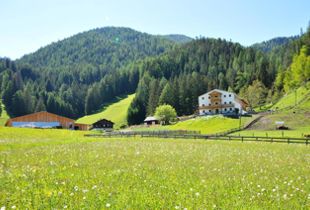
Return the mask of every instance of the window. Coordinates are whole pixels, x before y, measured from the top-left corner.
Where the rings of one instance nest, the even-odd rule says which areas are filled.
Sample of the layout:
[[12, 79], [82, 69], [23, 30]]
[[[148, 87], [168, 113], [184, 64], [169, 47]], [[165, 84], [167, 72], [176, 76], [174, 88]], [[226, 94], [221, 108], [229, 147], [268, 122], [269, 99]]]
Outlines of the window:
[[230, 111], [232, 111], [232, 108], [230, 108]]
[[203, 108], [205, 105], [206, 104], [202, 104]]
[[226, 97], [226, 95], [223, 96]]
[[211, 110], [208, 111], [211, 113]]
[[224, 110], [227, 111], [226, 107]]
[[203, 110], [203, 113], [205, 113], [205, 110]]
[[208, 99], [212, 98], [210, 97], [209, 95]]
[[223, 103], [226, 104], [226, 102]]
[[231, 100], [229, 103], [230, 104], [232, 104]]
[[211, 106], [210, 102], [209, 105], [210, 106]]
[[231, 97], [231, 94], [229, 94], [229, 97]]
[[204, 100], [204, 97], [202, 97], [202, 100]]
[[218, 102], [214, 103], [217, 105], [218, 105]]
[[217, 98], [219, 96], [216, 95], [215, 97]]

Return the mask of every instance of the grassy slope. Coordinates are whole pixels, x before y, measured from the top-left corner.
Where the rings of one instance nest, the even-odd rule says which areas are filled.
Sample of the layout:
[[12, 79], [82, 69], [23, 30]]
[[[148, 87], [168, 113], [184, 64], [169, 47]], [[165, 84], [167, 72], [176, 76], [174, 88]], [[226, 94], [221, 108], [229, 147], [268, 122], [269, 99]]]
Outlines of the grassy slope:
[[6, 122], [9, 118], [9, 117], [5, 109], [5, 107], [1, 102], [0, 100], [0, 105], [2, 108], [2, 112], [0, 118], [0, 126], [4, 126]]
[[99, 120], [104, 118], [110, 120], [115, 123], [114, 128], [118, 129], [119, 128], [123, 125], [127, 125], [127, 121], [126, 116], [127, 118], [127, 112], [128, 108], [134, 97], [133, 93], [132, 95], [130, 95], [126, 98], [121, 100], [106, 107], [104, 109], [102, 112], [91, 115], [88, 115], [81, 118], [77, 120], [78, 123], [91, 124]]
[[278, 109], [284, 109], [290, 107], [295, 106], [295, 98], [297, 103], [298, 103], [303, 100], [305, 96], [310, 94], [310, 89], [308, 89], [305, 87], [301, 87], [297, 89], [296, 92], [294, 91], [286, 95], [279, 100], [279, 101], [271, 108], [275, 110]]
[[[134, 129], [139, 130], [188, 130], [199, 131], [203, 134], [213, 134], [221, 132], [224, 132], [232, 129], [239, 128], [239, 119], [235, 119], [219, 116], [210, 116], [208, 117], [199, 117], [176, 123], [177, 124], [166, 126], [155, 126], [138, 128], [134, 128]], [[241, 123], [242, 127], [244, 125], [253, 119], [254, 118], [248, 117], [242, 117], [241, 119]]]
[[[240, 119], [234, 119], [220, 116], [216, 116], [214, 117], [201, 117], [192, 119], [177, 123], [178, 124], [167, 126], [170, 128], [168, 129], [179, 130], [194, 130], [201, 131], [202, 134], [212, 134], [222, 132], [224, 132], [232, 129], [239, 128]], [[248, 122], [253, 118], [248, 117], [245, 117], [241, 118], [241, 126], [245, 126], [243, 125]]]
[[[277, 106], [281, 110], [272, 114], [268, 115], [264, 117], [250, 129], [245, 131], [240, 132], [240, 135], [271, 136], [297, 137], [301, 137], [305, 134], [310, 134], [310, 89], [303, 88], [299, 88], [297, 92], [297, 96], [299, 104], [295, 107], [291, 107], [295, 105], [295, 93], [293, 92], [284, 97], [277, 103], [273, 107], [274, 110]], [[284, 121], [286, 126], [287, 126], [291, 129], [287, 131], [281, 131], [274, 129], [276, 128], [275, 121]]]
[[82, 136], [83, 132], [60, 130], [42, 130], [14, 128], [0, 128], [0, 184], [0, 207], [4, 206], [8, 209], [15, 205], [17, 209], [78, 209], [82, 208], [91, 209], [104, 209], [108, 206], [112, 209], [260, 209], [307, 209], [309, 205], [310, 180], [309, 173], [309, 149], [304, 145], [228, 142], [222, 141], [146, 139], [137, 138], [133, 139], [114, 139], [86, 138]]

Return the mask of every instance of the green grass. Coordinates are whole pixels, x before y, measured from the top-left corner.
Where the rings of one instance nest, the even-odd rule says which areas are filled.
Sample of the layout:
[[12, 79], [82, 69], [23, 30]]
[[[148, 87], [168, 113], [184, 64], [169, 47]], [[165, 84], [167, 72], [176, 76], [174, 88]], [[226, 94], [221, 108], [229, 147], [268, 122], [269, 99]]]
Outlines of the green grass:
[[[199, 117], [180, 122], [177, 123], [173, 125], [163, 126], [156, 126], [144, 127], [132, 128], [135, 130], [186, 130], [199, 131], [203, 134], [213, 134], [227, 131], [232, 129], [239, 128], [239, 119], [234, 119], [221, 116], [207, 116], [203, 117]], [[241, 126], [243, 126], [254, 118], [250, 117], [242, 117], [241, 120]]]
[[310, 93], [310, 89], [308, 89], [305, 87], [301, 87], [294, 91], [293, 91], [290, 93], [281, 98], [277, 103], [273, 105], [272, 109], [276, 110], [279, 109], [283, 109], [288, 108], [294, 106], [295, 106], [295, 100], [297, 104], [298, 103], [302, 100], [303, 100], [306, 95], [308, 95], [309, 98]]
[[[259, 136], [290, 137], [298, 137], [298, 138], [302, 137], [306, 134], [310, 134], [310, 97], [306, 98], [306, 94], [310, 93], [305, 89], [301, 88], [297, 93], [302, 93], [305, 95], [300, 95], [300, 98], [304, 98], [306, 99], [295, 107], [288, 109], [282, 109], [282, 110], [269, 115], [264, 116], [260, 121], [251, 127], [251, 129], [247, 130], [237, 133], [231, 134], [234, 135]], [[282, 107], [287, 107], [291, 105], [292, 101], [291, 94], [279, 101], [279, 104], [282, 104]], [[282, 131], [276, 130], [276, 121], [283, 121], [289, 130]]]
[[7, 114], [4, 104], [1, 103], [1, 101], [0, 101], [0, 105], [2, 108], [2, 112], [0, 116], [0, 126], [4, 126], [6, 122], [9, 118], [8, 114]]
[[115, 123], [113, 127], [117, 129], [125, 125], [127, 125], [127, 111], [135, 95], [133, 94], [125, 98], [104, 108], [103, 111], [92, 115], [88, 115], [81, 118], [77, 120], [77, 123], [91, 124], [99, 120], [104, 118], [111, 121]]
[[101, 139], [84, 138], [82, 132], [59, 130], [43, 130], [8, 128], [0, 128], [0, 207], [23, 209], [108, 209], [257, 209], [308, 209], [310, 204], [309, 148], [304, 145], [260, 143], [249, 143], [218, 141], [159, 139], [145, 139], [139, 138], [125, 139]]

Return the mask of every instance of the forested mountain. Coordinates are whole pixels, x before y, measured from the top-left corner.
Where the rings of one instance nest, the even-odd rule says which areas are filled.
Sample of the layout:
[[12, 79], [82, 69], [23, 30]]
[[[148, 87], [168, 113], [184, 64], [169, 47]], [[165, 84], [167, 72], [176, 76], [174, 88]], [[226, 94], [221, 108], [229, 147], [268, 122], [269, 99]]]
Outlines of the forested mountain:
[[0, 85], [3, 102], [11, 116], [17, 116], [37, 111], [46, 110], [55, 113], [74, 118], [93, 113], [100, 109], [104, 103], [120, 95], [136, 92], [136, 96], [128, 111], [128, 124], [140, 124], [147, 115], [152, 115], [156, 107], [161, 104], [170, 104], [176, 108], [178, 115], [192, 114], [197, 108], [197, 96], [214, 88], [234, 91], [245, 97], [255, 96], [251, 102], [252, 106], [276, 100], [284, 91], [288, 91], [308, 81], [310, 77], [309, 69], [310, 30], [301, 37], [279, 46], [273, 48], [267, 53], [256, 47], [244, 47], [239, 44], [220, 39], [201, 38], [182, 44], [177, 44], [183, 38], [175, 37], [173, 41], [161, 36], [154, 36], [142, 33], [126, 28], [118, 28], [108, 27], [85, 32], [42, 48], [33, 54], [27, 55], [15, 62], [5, 58], [0, 59]]
[[307, 33], [300, 38], [292, 41], [286, 44], [275, 48], [268, 53], [265, 53], [255, 47], [244, 47], [239, 44], [229, 42], [219, 39], [199, 39], [152, 59], [145, 60], [142, 67], [144, 73], [140, 80], [136, 93], [136, 97], [129, 108], [128, 115], [128, 122], [131, 124], [141, 123], [145, 116], [153, 114], [156, 107], [162, 104], [169, 104], [174, 107], [179, 115], [186, 115], [194, 113], [198, 107], [197, 99], [199, 95], [204, 93], [209, 90], [216, 88], [234, 91], [244, 97], [249, 101], [251, 106], [255, 106], [270, 102], [275, 101], [282, 95], [284, 90], [288, 91], [305, 83], [310, 80], [310, 59], [309, 55], [310, 47], [310, 27]]
[[[106, 27], [82, 33], [52, 44], [40, 49], [34, 53], [25, 56], [15, 62], [5, 59], [1, 59], [0, 69], [1, 93], [9, 113], [13, 116], [17, 116], [45, 109], [52, 112], [70, 117], [79, 117], [94, 112], [101, 107], [102, 104], [120, 94], [131, 93], [135, 91], [137, 83], [139, 79], [139, 69], [130, 69], [130, 63], [152, 56], [158, 55], [174, 47], [176, 43], [159, 36], [155, 36], [138, 32], [128, 28]], [[100, 97], [96, 94], [96, 98], [92, 99], [95, 92], [100, 92]], [[120, 70], [124, 68], [127, 70]]]
[[286, 45], [290, 42], [295, 40], [299, 38], [299, 36], [293, 36], [289, 37], [279, 37], [271, 39], [270, 40], [259, 43], [254, 44], [251, 46], [257, 49], [262, 50], [264, 52], [269, 52], [273, 49], [277, 47], [282, 47], [280, 46]]
[[186, 43], [192, 41], [193, 39], [187, 36], [178, 34], [172, 34], [168, 35], [165, 35], [161, 36], [169, 40], [173, 41], [177, 43]]

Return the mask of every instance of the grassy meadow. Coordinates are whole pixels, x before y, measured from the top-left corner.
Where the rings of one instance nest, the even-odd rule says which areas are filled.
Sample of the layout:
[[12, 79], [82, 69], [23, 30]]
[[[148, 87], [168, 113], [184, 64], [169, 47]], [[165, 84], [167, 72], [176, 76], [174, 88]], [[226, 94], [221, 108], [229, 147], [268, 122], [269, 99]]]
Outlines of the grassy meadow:
[[309, 148], [304, 145], [265, 143], [249, 143], [218, 141], [160, 139], [140, 138], [87, 138], [83, 137], [84, 132], [80, 132], [64, 130], [50, 130], [7, 128], [0, 127], [0, 207], [23, 209], [161, 209], [305, 209], [310, 208], [310, 157]]
[[[202, 135], [203, 134], [213, 134], [227, 131], [233, 129], [239, 128], [240, 120], [226, 117], [220, 115], [218, 116], [209, 116], [199, 117], [191, 119], [185, 121], [177, 122], [176, 124], [163, 126], [149, 126], [151, 127], [139, 126], [130, 128], [130, 129], [135, 130], [185, 130], [200, 131]], [[241, 127], [242, 127], [254, 119], [257, 116], [252, 116], [254, 117], [242, 117], [241, 120]]]
[[109, 105], [103, 108], [103, 111], [100, 112], [92, 115], [88, 115], [81, 118], [77, 120], [77, 123], [91, 124], [99, 120], [104, 118], [109, 120], [115, 123], [114, 128], [118, 129], [123, 126], [128, 124], [127, 123], [127, 110], [135, 95], [136, 94], [131, 94], [133, 95], [129, 95], [125, 98], [121, 99], [117, 102]]

